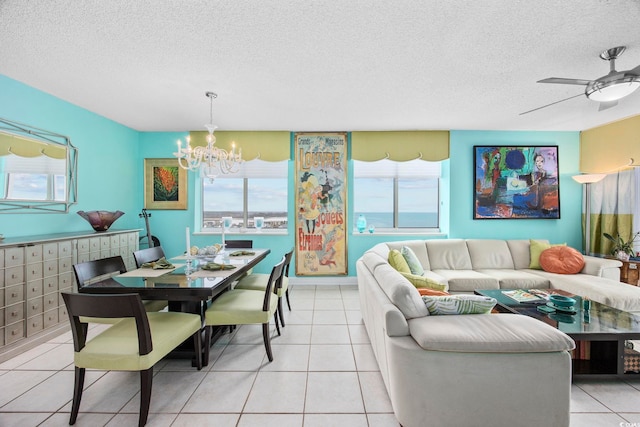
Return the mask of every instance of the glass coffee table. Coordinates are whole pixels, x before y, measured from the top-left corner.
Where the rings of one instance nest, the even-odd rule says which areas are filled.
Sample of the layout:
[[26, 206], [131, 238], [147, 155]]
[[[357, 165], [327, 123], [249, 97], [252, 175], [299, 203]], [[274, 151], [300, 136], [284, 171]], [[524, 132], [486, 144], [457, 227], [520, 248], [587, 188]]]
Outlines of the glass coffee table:
[[550, 313], [540, 311], [539, 306], [548, 307], [546, 300], [521, 304], [503, 293], [508, 289], [474, 290], [476, 294], [495, 298], [497, 301], [496, 310], [500, 312], [520, 314], [535, 318], [548, 324], [569, 335], [576, 343], [576, 348], [573, 353], [573, 378], [581, 376], [623, 377], [628, 378], [640, 373], [638, 365], [640, 354], [628, 345], [628, 340], [640, 340], [640, 315], [627, 312], [590, 300], [585, 301], [583, 298], [558, 289], [544, 289], [545, 292], [569, 296], [576, 300], [573, 312], [557, 311]]

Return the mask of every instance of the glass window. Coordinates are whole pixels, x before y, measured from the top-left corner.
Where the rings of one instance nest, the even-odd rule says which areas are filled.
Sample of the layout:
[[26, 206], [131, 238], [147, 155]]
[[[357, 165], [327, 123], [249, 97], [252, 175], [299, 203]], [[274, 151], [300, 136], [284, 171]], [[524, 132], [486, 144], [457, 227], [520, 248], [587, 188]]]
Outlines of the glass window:
[[232, 224], [231, 229], [254, 228], [256, 216], [264, 219], [262, 229], [287, 229], [288, 179], [287, 181], [288, 162], [266, 162], [258, 160], [254, 160], [245, 163], [239, 173], [220, 176], [212, 182], [206, 178], [202, 178], [203, 229], [219, 229], [221, 225], [221, 218], [227, 216], [232, 217]]
[[364, 215], [368, 226], [385, 229], [414, 228], [439, 228], [439, 195], [440, 163], [417, 160], [406, 162], [395, 162], [388, 160], [373, 162], [354, 161], [354, 225], [359, 215]]
[[66, 193], [66, 183], [64, 175], [41, 174], [25, 173], [7, 173], [6, 180], [7, 185], [5, 190], [6, 198], [16, 200], [53, 201], [64, 201]]

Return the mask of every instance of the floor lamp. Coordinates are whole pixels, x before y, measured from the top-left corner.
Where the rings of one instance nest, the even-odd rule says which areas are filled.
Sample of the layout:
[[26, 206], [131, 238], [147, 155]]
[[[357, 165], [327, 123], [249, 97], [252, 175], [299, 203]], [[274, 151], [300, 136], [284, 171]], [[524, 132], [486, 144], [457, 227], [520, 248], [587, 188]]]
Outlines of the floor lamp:
[[591, 200], [590, 187], [592, 183], [595, 183], [603, 179], [607, 174], [583, 174], [572, 176], [572, 178], [577, 182], [585, 185], [585, 194], [586, 192], [585, 201], [585, 251], [584, 251], [586, 255], [590, 255], [591, 250], [590, 246], [591, 234], [591, 230], [590, 217], [591, 211], [590, 204]]

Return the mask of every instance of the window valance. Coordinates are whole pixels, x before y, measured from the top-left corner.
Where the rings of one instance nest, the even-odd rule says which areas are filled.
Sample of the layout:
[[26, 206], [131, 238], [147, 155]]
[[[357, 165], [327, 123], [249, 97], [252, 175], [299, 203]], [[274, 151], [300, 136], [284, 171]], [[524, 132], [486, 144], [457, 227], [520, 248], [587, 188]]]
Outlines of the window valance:
[[[233, 142], [237, 148], [242, 150], [242, 156], [244, 160], [253, 160], [257, 158], [264, 161], [281, 161], [290, 159], [290, 133], [287, 131], [217, 131], [213, 134], [216, 138], [216, 146], [223, 149], [230, 150]], [[206, 146], [206, 136], [209, 134], [205, 131], [192, 131], [190, 134], [192, 146]]]
[[440, 161], [449, 158], [449, 131], [353, 131], [351, 135], [351, 158], [355, 160], [368, 161], [375, 161], [383, 159], [388, 159], [396, 161], [407, 161], [417, 159], [432, 161]]
[[55, 159], [66, 159], [66, 147], [62, 146], [57, 146], [14, 135], [12, 135], [0, 132], [0, 156], [12, 154], [22, 157], [29, 157], [29, 158], [41, 156], [43, 155]]

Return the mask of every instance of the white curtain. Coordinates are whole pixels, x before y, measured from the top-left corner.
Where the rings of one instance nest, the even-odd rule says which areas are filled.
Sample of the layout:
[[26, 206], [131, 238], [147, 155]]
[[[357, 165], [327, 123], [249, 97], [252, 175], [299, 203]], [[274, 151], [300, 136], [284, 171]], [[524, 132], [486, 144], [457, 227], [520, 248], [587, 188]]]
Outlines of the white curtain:
[[638, 197], [640, 193], [640, 168], [632, 168], [609, 174], [602, 180], [596, 183], [590, 184], [591, 196], [591, 229], [592, 253], [608, 255], [610, 251], [610, 242], [602, 237], [604, 232], [608, 233], [614, 236], [620, 235], [626, 240], [636, 231], [640, 230], [640, 209]]

